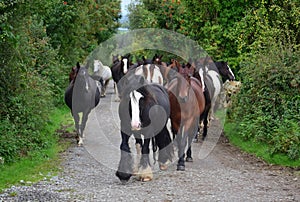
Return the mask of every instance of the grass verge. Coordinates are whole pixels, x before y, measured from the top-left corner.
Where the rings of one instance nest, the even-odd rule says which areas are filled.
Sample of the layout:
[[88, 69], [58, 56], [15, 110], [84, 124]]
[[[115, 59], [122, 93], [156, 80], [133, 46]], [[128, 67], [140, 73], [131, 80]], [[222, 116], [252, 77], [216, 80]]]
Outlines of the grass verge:
[[13, 185], [24, 184], [29, 185], [34, 182], [36, 182], [43, 179], [47, 179], [56, 174], [59, 170], [58, 166], [60, 162], [60, 158], [59, 154], [64, 151], [68, 148], [69, 144], [61, 144], [59, 140], [60, 134], [56, 133], [58, 129], [62, 128], [62, 126], [70, 125], [70, 128], [66, 128], [65, 130], [73, 130], [73, 126], [71, 117], [69, 109], [65, 108], [60, 108], [53, 111], [53, 112], [50, 116], [50, 120], [48, 125], [47, 125], [42, 133], [49, 134], [49, 138], [50, 146], [44, 150], [36, 151], [32, 152], [26, 157], [14, 163], [8, 165], [4, 165], [0, 166], [0, 192], [4, 189], [9, 187]]
[[224, 129], [225, 135], [229, 140], [232, 144], [238, 147], [242, 150], [248, 153], [253, 154], [258, 157], [270, 164], [285, 166], [296, 168], [300, 168], [300, 159], [296, 160], [293, 160], [289, 159], [287, 155], [281, 154], [275, 154], [271, 155], [269, 151], [271, 150], [270, 145], [265, 144], [258, 142], [250, 140], [246, 140], [237, 134], [238, 128], [236, 124], [231, 122], [226, 122], [224, 126]]

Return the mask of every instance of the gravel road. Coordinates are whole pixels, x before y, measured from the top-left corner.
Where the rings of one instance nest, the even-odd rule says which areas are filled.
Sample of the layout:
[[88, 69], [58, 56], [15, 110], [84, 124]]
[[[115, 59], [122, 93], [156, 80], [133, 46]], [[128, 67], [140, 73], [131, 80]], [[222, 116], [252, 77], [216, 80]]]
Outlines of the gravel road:
[[[157, 163], [153, 164], [154, 178], [151, 182], [142, 182], [133, 177], [126, 184], [122, 184], [114, 174], [119, 161], [119, 148], [120, 140], [117, 110], [118, 102], [113, 101], [115, 100], [111, 84], [106, 97], [101, 99], [100, 103], [90, 116], [86, 130], [85, 147], [78, 147], [72, 136], [72, 145], [62, 156], [61, 172], [57, 175], [34, 184], [25, 184], [21, 186], [13, 186], [0, 194], [0, 201], [152, 201], [165, 202], [178, 201], [300, 201], [300, 178], [299, 171], [270, 165], [250, 155], [243, 153], [229, 143], [223, 135], [219, 138], [221, 130], [218, 121], [213, 121], [209, 129], [208, 140], [206, 146], [202, 143], [193, 143], [193, 150], [194, 162], [186, 164], [186, 171], [176, 171], [176, 163], [171, 163], [167, 171], [159, 171]], [[215, 141], [219, 142], [214, 146]], [[66, 139], [68, 134], [64, 134]]]

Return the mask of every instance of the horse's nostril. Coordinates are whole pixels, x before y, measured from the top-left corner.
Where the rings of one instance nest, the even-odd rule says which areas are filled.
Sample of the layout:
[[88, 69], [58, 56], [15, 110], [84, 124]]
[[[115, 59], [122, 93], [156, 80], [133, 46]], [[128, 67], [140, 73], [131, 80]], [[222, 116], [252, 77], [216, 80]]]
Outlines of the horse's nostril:
[[138, 122], [134, 123], [131, 123], [131, 126], [132, 130], [136, 131], [141, 130], [141, 123], [136, 123]]

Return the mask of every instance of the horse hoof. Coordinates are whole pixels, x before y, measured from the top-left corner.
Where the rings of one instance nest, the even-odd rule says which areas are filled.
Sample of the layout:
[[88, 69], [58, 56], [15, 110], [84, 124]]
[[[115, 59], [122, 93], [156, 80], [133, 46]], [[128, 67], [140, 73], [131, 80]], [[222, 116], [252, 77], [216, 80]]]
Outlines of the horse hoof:
[[191, 157], [187, 157], [186, 160], [186, 162], [193, 162], [193, 158]]
[[185, 166], [183, 165], [177, 165], [177, 171], [185, 171]]
[[144, 177], [146, 178], [141, 178], [142, 183], [143, 182], [147, 182], [152, 180], [152, 178], [150, 177]]
[[159, 166], [160, 170], [164, 171], [167, 170], [168, 166], [164, 164], [160, 164]]

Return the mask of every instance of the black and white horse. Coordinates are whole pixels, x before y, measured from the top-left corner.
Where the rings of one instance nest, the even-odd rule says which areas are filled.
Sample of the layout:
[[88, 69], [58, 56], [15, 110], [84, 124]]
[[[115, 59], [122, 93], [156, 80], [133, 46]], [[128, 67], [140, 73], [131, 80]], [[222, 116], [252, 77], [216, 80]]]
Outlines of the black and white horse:
[[218, 71], [222, 78], [223, 83], [227, 82], [226, 81], [226, 80], [233, 81], [235, 80], [235, 76], [233, 72], [229, 66], [227, 62], [223, 61], [216, 61], [218, 62], [214, 62], [215, 66], [217, 67]]
[[111, 67], [112, 75], [112, 77], [114, 81], [114, 87], [116, 95], [116, 100], [119, 101], [120, 95], [117, 86], [118, 83], [125, 74], [129, 71], [130, 65], [130, 54], [126, 54], [126, 55], [121, 57], [121, 60], [120, 60], [115, 56], [113, 56], [113, 63]]
[[[77, 67], [78, 71], [77, 71], [75, 79], [71, 82], [65, 92], [65, 97], [64, 97], [66, 105], [70, 108], [73, 117], [75, 122], [75, 127], [77, 131], [77, 134], [79, 138], [78, 144], [79, 146], [83, 144], [83, 135], [86, 124], [89, 114], [93, 108], [97, 106], [100, 101], [100, 91], [97, 86], [96, 81], [89, 76], [87, 68], [84, 67], [77, 63]], [[79, 113], [83, 112], [82, 113], [81, 124], [80, 119]]]
[[204, 57], [206, 58], [202, 58], [195, 61], [195, 64], [204, 85], [203, 86], [207, 89], [203, 89], [203, 90], [207, 90], [210, 96], [211, 104], [211, 108], [210, 112], [209, 117], [213, 119], [216, 108], [217, 102], [219, 98], [219, 96], [222, 91], [223, 84], [223, 80], [234, 80], [235, 76], [230, 68], [227, 63], [227, 62], [222, 61], [218, 62], [214, 62], [210, 57]]
[[[165, 169], [166, 162], [172, 158], [173, 154], [173, 147], [171, 144], [171, 138], [168, 130], [166, 126], [170, 113], [170, 107], [168, 94], [165, 88], [158, 84], [150, 84], [141, 76], [133, 74], [128, 74], [117, 84], [122, 86], [122, 98], [119, 107], [119, 115], [121, 122], [121, 136], [122, 140], [120, 148], [121, 150], [121, 157], [116, 175], [123, 182], [128, 181], [132, 175], [137, 174], [140, 180], [145, 181], [150, 181], [153, 177], [149, 156], [150, 150], [149, 145], [152, 138], [152, 145], [154, 152], [158, 146], [159, 150], [159, 155], [158, 159], [161, 169]], [[134, 171], [133, 159], [128, 142], [130, 137], [133, 134], [136, 140], [136, 144], [137, 152], [141, 151], [141, 157], [139, 161], [138, 171]]]

